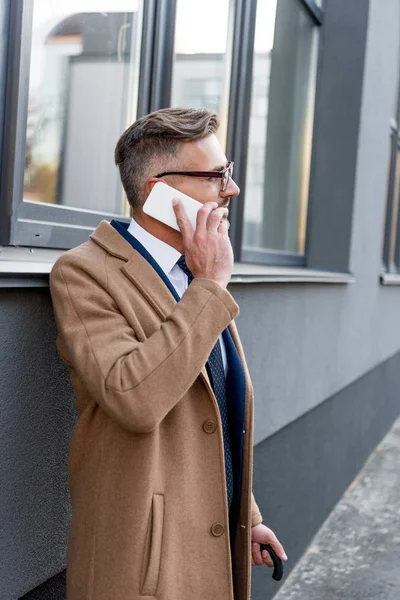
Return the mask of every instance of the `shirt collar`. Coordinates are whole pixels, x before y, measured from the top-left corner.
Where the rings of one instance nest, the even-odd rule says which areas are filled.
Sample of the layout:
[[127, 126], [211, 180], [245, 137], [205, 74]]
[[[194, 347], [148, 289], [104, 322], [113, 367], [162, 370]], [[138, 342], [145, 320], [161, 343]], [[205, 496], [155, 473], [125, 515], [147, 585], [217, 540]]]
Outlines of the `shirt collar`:
[[145, 248], [155, 260], [164, 272], [165, 274], [169, 274], [182, 254], [171, 246], [151, 234], [144, 229], [132, 218], [127, 231], [136, 238]]

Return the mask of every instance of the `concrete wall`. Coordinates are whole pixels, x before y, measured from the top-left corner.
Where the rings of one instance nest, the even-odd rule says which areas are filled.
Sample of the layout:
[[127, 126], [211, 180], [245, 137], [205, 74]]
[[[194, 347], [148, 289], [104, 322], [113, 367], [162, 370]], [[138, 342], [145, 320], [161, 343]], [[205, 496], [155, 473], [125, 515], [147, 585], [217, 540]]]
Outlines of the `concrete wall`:
[[26, 289], [22, 290], [2, 289], [0, 293], [0, 377], [1, 381], [0, 446], [0, 600], [13, 600], [65, 568], [67, 530], [70, 516], [67, 479], [68, 442], [75, 416], [72, 392], [64, 367], [58, 359], [55, 350], [55, 327], [48, 289]]

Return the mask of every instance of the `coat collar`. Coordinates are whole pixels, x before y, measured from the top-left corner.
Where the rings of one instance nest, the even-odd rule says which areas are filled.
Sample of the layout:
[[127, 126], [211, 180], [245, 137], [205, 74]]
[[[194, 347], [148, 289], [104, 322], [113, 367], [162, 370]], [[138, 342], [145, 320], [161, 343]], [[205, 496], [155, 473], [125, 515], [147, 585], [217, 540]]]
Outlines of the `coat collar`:
[[152, 265], [147, 258], [143, 257], [141, 252], [136, 249], [111, 224], [106, 221], [102, 221], [90, 238], [101, 247], [109, 254], [123, 260], [124, 264], [122, 265], [121, 270], [142, 294], [145, 299], [149, 302], [163, 320], [173, 310], [179, 297], [174, 297], [169, 284], [164, 281], [162, 277], [162, 271], [157, 269], [157, 263]]
[[122, 259], [128, 261], [134, 252], [133, 248], [106, 220], [102, 220], [96, 229], [90, 236], [91, 239], [111, 255]]

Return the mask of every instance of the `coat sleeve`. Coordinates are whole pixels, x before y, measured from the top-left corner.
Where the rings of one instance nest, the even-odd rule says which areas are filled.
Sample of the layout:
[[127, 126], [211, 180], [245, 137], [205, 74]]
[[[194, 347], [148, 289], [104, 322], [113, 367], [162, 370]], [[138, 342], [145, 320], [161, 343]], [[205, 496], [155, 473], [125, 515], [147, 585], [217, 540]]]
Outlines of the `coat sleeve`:
[[253, 527], [261, 523], [262, 523], [263, 519], [258, 506], [255, 500], [253, 493], [252, 492], [251, 499], [251, 527]]
[[198, 278], [194, 280], [180, 301], [158, 330], [148, 338], [140, 340], [119, 310], [106, 288], [106, 281], [101, 281], [97, 275], [102, 270], [86, 268], [84, 262], [67, 253], [58, 260], [51, 273], [50, 285], [58, 333], [58, 348], [61, 356], [78, 377], [81, 383], [98, 404], [115, 420], [122, 426], [132, 431], [145, 433], [154, 430], [185, 394], [198, 376], [220, 334], [238, 312], [238, 308], [229, 292], [211, 280]]

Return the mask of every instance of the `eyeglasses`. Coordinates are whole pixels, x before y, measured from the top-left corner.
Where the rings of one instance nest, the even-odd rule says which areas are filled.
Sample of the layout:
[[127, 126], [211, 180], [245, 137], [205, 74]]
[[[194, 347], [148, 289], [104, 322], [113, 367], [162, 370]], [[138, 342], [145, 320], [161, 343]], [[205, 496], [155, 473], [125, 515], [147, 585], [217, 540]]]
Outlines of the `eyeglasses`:
[[186, 171], [164, 172], [155, 176], [157, 178], [161, 178], [167, 175], [180, 175], [192, 177], [205, 178], [221, 178], [221, 191], [225, 191], [227, 188], [229, 180], [232, 176], [234, 163], [233, 162], [229, 162], [227, 167], [221, 171]]

